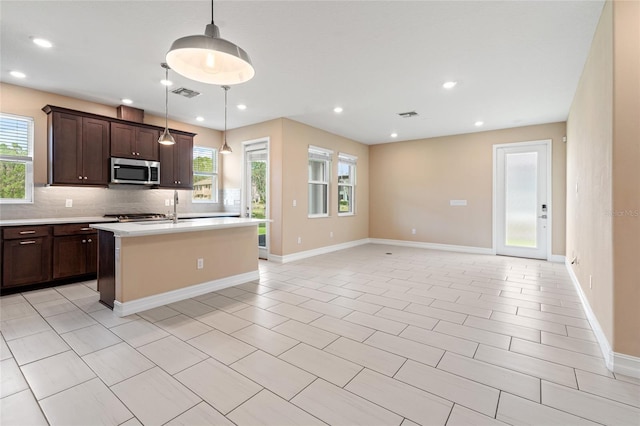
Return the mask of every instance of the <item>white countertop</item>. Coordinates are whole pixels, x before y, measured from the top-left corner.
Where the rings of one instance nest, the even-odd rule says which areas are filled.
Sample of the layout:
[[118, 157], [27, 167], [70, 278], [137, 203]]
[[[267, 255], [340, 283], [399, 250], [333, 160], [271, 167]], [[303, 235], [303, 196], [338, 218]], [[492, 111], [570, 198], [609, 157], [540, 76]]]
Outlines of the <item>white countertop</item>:
[[0, 226], [13, 226], [48, 225], [74, 223], [85, 223], [108, 222], [116, 222], [116, 218], [107, 218], [99, 216], [97, 217], [76, 217], [54, 218], [23, 219], [0, 220]]
[[156, 222], [152, 221], [146, 222], [112, 223], [98, 223], [90, 225], [92, 228], [112, 232], [117, 236], [122, 237], [134, 237], [175, 233], [194, 232], [237, 227], [256, 226], [260, 223], [268, 222], [271, 220], [263, 219], [252, 219], [233, 217], [223, 217], [219, 218], [183, 219], [174, 224], [173, 222]]
[[[117, 222], [117, 219], [100, 216], [96, 216], [94, 217], [75, 217], [53, 218], [21, 219], [0, 220], [0, 226], [18, 226], [41, 225], [48, 225], [74, 223], [90, 223], [113, 222]], [[178, 219], [201, 218], [228, 217], [238, 217], [240, 213], [220, 212], [216, 212], [214, 213], [182, 213], [178, 214]]]

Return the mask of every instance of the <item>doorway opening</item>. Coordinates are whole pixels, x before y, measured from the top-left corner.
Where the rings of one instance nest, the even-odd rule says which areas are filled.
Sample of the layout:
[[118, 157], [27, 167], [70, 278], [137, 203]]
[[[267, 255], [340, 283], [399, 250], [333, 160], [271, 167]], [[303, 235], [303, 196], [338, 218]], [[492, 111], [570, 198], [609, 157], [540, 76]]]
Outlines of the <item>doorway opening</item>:
[[[269, 217], [269, 158], [268, 139], [261, 139], [254, 141], [248, 141], [243, 143], [244, 168], [243, 177], [243, 199], [242, 208], [244, 213], [244, 217], [263, 219]], [[269, 246], [269, 228], [268, 223], [262, 223], [258, 225], [258, 242], [259, 258], [264, 259], [268, 259]]]

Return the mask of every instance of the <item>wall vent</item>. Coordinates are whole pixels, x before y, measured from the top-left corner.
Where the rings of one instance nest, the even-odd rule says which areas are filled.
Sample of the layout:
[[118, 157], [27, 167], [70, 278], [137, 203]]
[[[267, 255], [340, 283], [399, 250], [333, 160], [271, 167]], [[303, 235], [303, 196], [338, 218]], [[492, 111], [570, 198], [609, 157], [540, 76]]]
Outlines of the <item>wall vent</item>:
[[189, 89], [182, 87], [181, 87], [174, 90], [172, 90], [172, 93], [188, 98], [193, 98], [198, 96], [202, 94], [201, 93], [194, 90]]
[[403, 118], [409, 118], [414, 117], [418, 115], [418, 113], [414, 111], [408, 111], [410, 112], [406, 112], [398, 113], [399, 116]]

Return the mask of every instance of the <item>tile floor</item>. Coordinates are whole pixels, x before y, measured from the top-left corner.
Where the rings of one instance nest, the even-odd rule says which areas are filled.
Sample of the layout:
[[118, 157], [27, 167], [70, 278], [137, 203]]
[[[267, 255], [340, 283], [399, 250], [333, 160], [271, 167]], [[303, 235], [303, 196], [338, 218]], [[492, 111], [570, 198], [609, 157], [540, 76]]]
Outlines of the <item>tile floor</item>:
[[576, 294], [563, 265], [532, 260], [452, 253], [379, 245], [367, 245], [283, 265], [261, 261], [260, 280], [119, 319], [99, 303], [95, 281], [1, 297], [0, 423], [4, 426], [49, 424], [54, 425], [232, 425], [408, 425], [578, 424], [640, 425], [640, 380], [608, 372]]

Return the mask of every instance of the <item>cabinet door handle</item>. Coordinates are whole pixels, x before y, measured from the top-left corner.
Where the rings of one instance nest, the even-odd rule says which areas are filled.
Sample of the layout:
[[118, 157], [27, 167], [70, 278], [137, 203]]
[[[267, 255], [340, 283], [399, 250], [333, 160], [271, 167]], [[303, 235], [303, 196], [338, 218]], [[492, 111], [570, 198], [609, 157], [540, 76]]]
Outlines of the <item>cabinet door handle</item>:
[[85, 175], [84, 179], [87, 180], [87, 177]]
[[19, 234], [22, 235], [30, 234], [34, 234], [37, 232], [34, 230], [31, 230], [27, 231], [20, 231]]
[[93, 229], [89, 227], [88, 227], [84, 227], [79, 230], [84, 231], [89, 231]]
[[92, 239], [88, 239], [88, 243], [91, 243], [92, 241]]
[[35, 244], [36, 242], [35, 240], [32, 240], [28, 241], [22, 241], [21, 240], [20, 245], [24, 245]]
[[82, 180], [83, 179], [82, 176], [78, 176], [78, 179]]
[[82, 243], [86, 243], [87, 241], [86, 240], [82, 240]]

